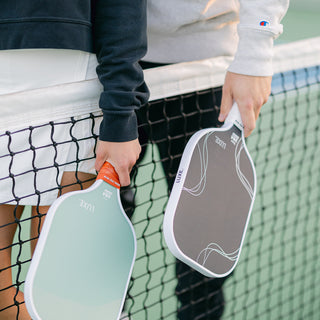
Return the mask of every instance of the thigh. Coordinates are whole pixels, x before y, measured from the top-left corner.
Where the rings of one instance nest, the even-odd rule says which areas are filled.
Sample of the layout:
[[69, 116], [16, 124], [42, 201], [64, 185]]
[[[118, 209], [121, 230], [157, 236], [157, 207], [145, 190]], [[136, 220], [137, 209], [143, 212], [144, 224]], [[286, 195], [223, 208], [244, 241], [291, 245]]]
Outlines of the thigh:
[[[7, 205], [0, 205], [0, 287], [1, 299], [3, 299], [3, 295], [7, 294], [8, 290], [12, 285], [12, 269], [11, 254], [13, 245], [13, 241], [15, 233], [19, 224], [19, 221], [22, 215], [23, 207], [19, 206]], [[0, 310], [2, 309], [0, 305]]]
[[15, 131], [0, 134], [0, 203], [39, 206], [50, 205], [55, 199], [61, 190], [61, 184], [63, 173], [71, 171], [95, 174], [94, 164], [95, 160], [95, 148], [98, 135], [99, 125], [102, 119], [101, 115], [91, 114], [77, 117], [64, 119]]
[[[23, 210], [22, 206], [7, 205], [3, 204], [5, 205], [0, 205], [0, 255], [6, 251], [11, 252], [11, 247], [14, 235], [18, 225], [20, 217], [21, 217]], [[2, 260], [0, 259], [0, 265]]]

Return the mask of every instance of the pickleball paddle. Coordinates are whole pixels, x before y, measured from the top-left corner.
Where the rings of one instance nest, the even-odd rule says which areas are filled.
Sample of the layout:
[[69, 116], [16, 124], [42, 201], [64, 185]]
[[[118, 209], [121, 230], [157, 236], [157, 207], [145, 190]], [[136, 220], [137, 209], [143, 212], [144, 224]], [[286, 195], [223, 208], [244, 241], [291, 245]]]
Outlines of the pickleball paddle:
[[192, 136], [185, 148], [165, 212], [163, 229], [166, 242], [171, 252], [179, 259], [204, 275], [210, 277], [223, 277], [232, 272], [238, 262], [255, 197], [256, 187], [256, 177], [254, 165], [246, 147], [243, 131], [243, 127], [238, 106], [234, 104], [222, 128], [212, 128], [200, 130]]
[[89, 189], [71, 192], [60, 197], [53, 203], [48, 212], [35, 250], [27, 276], [25, 286], [25, 298], [28, 311], [33, 320], [68, 320], [73, 319], [82, 320], [95, 319], [100, 320], [104, 319], [109, 320], [119, 319], [123, 306], [136, 254], [136, 239], [134, 230], [122, 207], [119, 192], [120, 186], [117, 174], [111, 164], [106, 162], [98, 175], [96, 182]]

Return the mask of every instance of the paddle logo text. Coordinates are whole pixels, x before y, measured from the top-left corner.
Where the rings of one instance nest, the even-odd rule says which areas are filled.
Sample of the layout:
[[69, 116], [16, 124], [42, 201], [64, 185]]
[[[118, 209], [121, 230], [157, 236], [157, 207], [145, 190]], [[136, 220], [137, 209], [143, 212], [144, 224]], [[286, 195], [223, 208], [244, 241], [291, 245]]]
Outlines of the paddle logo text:
[[215, 143], [219, 145], [222, 149], [226, 149], [226, 143], [221, 139], [217, 136], [215, 136]]
[[183, 169], [180, 169], [177, 174], [176, 181], [176, 183], [180, 183], [181, 181], [182, 176], [183, 172]]
[[231, 143], [233, 143], [233, 145], [237, 145], [236, 144], [238, 141], [240, 137], [235, 133], [232, 133], [231, 138]]
[[84, 209], [89, 212], [94, 213], [95, 209], [95, 206], [94, 205], [90, 203], [85, 201], [86, 200], [80, 199], [80, 207]]
[[103, 198], [106, 200], [110, 199], [112, 195], [112, 192], [106, 189], [105, 189], [102, 194]]

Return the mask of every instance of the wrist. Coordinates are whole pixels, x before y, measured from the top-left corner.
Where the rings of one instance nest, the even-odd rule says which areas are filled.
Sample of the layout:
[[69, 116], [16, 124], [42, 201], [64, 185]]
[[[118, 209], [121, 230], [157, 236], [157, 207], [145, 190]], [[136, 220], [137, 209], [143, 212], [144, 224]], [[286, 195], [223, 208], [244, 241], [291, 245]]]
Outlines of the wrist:
[[138, 135], [137, 124], [137, 119], [134, 112], [128, 116], [128, 115], [111, 115], [104, 113], [103, 120], [101, 123], [100, 128], [99, 140], [103, 141], [114, 142], [124, 142], [133, 140], [137, 139]]

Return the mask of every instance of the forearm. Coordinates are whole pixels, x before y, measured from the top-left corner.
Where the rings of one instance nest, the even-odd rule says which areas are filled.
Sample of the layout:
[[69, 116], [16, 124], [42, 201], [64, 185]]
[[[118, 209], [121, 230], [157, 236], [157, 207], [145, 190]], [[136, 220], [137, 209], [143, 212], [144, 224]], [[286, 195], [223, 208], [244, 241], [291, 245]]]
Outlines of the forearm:
[[147, 41], [146, 34], [146, 0], [120, 0], [96, 0], [93, 14], [94, 26], [94, 46], [98, 61], [97, 73], [104, 90], [101, 95], [99, 104], [103, 112], [103, 120], [100, 127], [99, 142], [97, 149], [95, 167], [98, 172], [104, 162], [108, 161], [112, 163], [118, 175], [122, 186], [128, 185], [130, 181], [129, 174], [139, 155], [141, 149], [138, 141], [137, 124], [135, 110], [146, 103], [149, 95], [147, 87], [144, 81], [143, 72], [138, 62], [146, 52]]
[[129, 0], [97, 0], [94, 15], [94, 45], [99, 64], [97, 68], [97, 74], [104, 88], [100, 98], [100, 106], [103, 112], [104, 118], [100, 130], [100, 140], [116, 142], [120, 142], [133, 140], [137, 138], [137, 123], [135, 114], [135, 110], [147, 102], [148, 96], [148, 91], [144, 81], [142, 70], [138, 63], [146, 52], [147, 41], [146, 38], [146, 0], [139, 0], [135, 1]]

